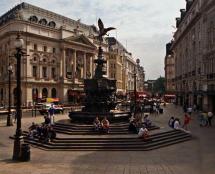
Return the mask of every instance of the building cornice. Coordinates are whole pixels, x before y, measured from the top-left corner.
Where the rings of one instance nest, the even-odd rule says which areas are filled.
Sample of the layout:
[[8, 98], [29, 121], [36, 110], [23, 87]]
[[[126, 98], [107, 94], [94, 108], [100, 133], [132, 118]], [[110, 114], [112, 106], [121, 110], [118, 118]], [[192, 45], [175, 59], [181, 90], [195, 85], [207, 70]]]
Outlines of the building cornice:
[[[196, 8], [196, 6], [198, 2], [197, 1], [199, 0], [194, 0], [192, 4], [192, 5], [188, 11], [186, 11], [186, 13], [184, 17], [182, 17], [184, 18], [180, 20], [182, 20], [180, 23], [178, 28], [182, 27], [185, 22], [187, 19], [190, 14], [191, 16], [191, 14], [193, 10], [195, 6]], [[176, 32], [177, 34], [178, 29]]]
[[197, 15], [196, 13], [196, 15], [190, 22], [187, 26], [186, 28], [180, 35], [177, 39], [177, 40], [174, 41], [172, 47], [174, 49], [185, 35], [191, 30], [192, 30], [192, 28], [195, 24], [200, 19], [202, 15], [203, 14], [199, 12]]
[[[64, 21], [65, 24], [72, 25], [78, 25], [83, 28], [90, 29], [91, 26], [89, 25], [84, 24], [79, 21], [76, 21], [72, 19], [61, 15], [45, 9], [29, 4], [25, 2], [19, 4], [4, 14], [0, 17], [0, 21], [3, 20], [7, 20], [5, 19], [12, 15], [18, 12], [19, 11], [24, 10], [28, 11], [33, 14], [36, 13], [40, 13], [44, 15], [53, 19], [56, 19], [60, 21]], [[10, 19], [11, 18], [7, 19], [10, 20]], [[14, 15], [13, 18], [15, 17]]]

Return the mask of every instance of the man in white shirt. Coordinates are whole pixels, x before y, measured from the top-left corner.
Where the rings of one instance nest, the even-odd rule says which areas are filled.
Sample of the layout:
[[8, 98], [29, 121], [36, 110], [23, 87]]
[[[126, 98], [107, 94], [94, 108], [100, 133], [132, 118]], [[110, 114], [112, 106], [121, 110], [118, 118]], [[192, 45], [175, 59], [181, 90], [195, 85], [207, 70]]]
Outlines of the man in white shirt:
[[145, 141], [148, 137], [149, 139], [149, 132], [147, 128], [140, 128], [140, 129], [138, 133], [138, 138], [143, 138]]
[[188, 107], [187, 110], [188, 113], [191, 117], [192, 111], [192, 107]]
[[174, 129], [176, 129], [177, 130], [181, 128], [180, 125], [180, 123], [178, 119], [175, 119], [174, 124]]

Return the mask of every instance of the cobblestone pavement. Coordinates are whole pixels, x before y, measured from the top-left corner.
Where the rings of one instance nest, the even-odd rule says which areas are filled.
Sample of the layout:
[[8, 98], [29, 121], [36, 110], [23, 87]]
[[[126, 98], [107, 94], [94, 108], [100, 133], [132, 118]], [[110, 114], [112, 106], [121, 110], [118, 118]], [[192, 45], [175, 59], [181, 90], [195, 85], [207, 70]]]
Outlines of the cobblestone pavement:
[[[151, 151], [135, 152], [102, 152], [92, 151], [86, 152], [54, 151], [46, 151], [31, 147], [31, 162], [15, 162], [11, 160], [13, 148], [13, 141], [7, 138], [15, 133], [15, 126], [6, 128], [4, 120], [0, 122], [0, 174], [49, 174], [53, 173], [74, 174], [134, 174], [180, 174], [184, 173], [195, 174], [215, 174], [215, 140], [214, 136], [215, 130], [215, 124], [212, 128], [203, 127], [205, 128], [199, 127], [195, 114], [193, 115], [190, 129], [193, 135], [193, 139], [190, 141]], [[152, 115], [150, 117], [157, 125], [161, 127], [161, 131], [167, 129], [167, 121], [171, 115], [182, 119], [183, 115], [181, 107], [176, 107], [170, 104], [164, 108], [164, 114], [158, 116]], [[39, 116], [35, 118], [29, 117], [24, 117], [22, 121], [23, 125], [22, 126], [24, 131], [30, 125], [32, 121], [38, 122], [38, 123], [43, 121], [43, 117]], [[58, 115], [56, 119], [63, 119], [67, 118], [67, 114], [63, 115]]]

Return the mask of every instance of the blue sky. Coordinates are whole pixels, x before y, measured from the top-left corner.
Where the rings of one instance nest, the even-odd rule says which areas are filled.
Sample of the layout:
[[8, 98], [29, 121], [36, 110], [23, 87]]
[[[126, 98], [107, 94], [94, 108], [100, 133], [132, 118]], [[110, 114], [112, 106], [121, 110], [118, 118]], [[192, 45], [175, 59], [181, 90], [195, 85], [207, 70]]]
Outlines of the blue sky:
[[181, 8], [185, 8], [185, 0], [27, 0], [23, 1], [19, 0], [0, 0], [0, 15], [1, 15], [16, 5], [21, 2], [26, 2], [57, 13], [76, 20], [81, 18], [81, 22], [88, 24], [97, 24], [96, 20], [100, 17], [106, 26], [113, 26], [117, 28], [117, 31], [110, 32], [110, 36], [116, 37], [125, 47], [127, 46], [128, 51], [132, 53], [135, 58], [139, 58], [145, 70], [146, 75], [146, 79], [155, 79], [160, 76], [164, 76], [164, 66], [165, 44], [170, 41], [175, 30], [173, 26], [175, 26], [175, 17], [180, 15], [179, 11]]

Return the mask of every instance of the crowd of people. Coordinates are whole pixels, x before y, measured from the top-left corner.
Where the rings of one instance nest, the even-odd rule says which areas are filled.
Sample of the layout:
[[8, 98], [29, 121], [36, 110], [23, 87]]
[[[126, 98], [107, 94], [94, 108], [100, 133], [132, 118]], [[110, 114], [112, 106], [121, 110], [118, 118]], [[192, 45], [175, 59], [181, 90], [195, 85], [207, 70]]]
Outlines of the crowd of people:
[[40, 142], [41, 141], [46, 143], [52, 141], [55, 137], [56, 139], [56, 133], [51, 122], [50, 116], [46, 115], [45, 117], [44, 115], [44, 122], [41, 124], [35, 124], [33, 121], [32, 124], [29, 128], [29, 130], [28, 137], [34, 139], [34, 138], [38, 138]]
[[212, 112], [207, 112], [199, 111], [197, 106], [195, 104], [193, 107], [189, 106], [188, 107], [186, 106], [183, 107], [184, 111], [184, 117], [183, 124], [181, 124], [179, 118], [177, 118], [171, 117], [168, 122], [169, 127], [173, 128], [174, 129], [179, 129], [186, 132], [189, 132], [189, 126], [192, 119], [192, 114], [194, 111], [197, 115], [199, 120], [199, 125], [202, 126], [206, 126], [210, 127], [212, 126], [212, 122], [213, 114]]
[[149, 136], [149, 132], [147, 128], [148, 128], [153, 125], [152, 124], [151, 119], [150, 121], [149, 116], [148, 114], [144, 114], [141, 109], [142, 108], [136, 107], [136, 109], [133, 115], [131, 116], [129, 126], [129, 131], [130, 131], [134, 133], [138, 134], [139, 139], [140, 138], [143, 138], [144, 140], [148, 140]]
[[52, 141], [55, 137], [56, 139], [56, 133], [52, 126], [50, 125], [42, 124], [40, 125], [33, 123], [32, 124], [29, 128], [29, 132], [28, 137], [33, 139], [38, 137], [39, 141], [46, 142]]
[[[198, 116], [200, 126], [212, 126], [212, 122], [213, 114], [212, 112], [206, 112], [198, 111], [198, 109], [196, 106], [190, 107], [192, 106], [186, 107], [184, 105], [184, 114], [183, 121], [180, 121], [180, 119], [176, 117], [171, 117], [168, 122], [169, 127], [173, 128], [173, 129], [185, 131], [185, 132], [189, 132], [189, 125], [193, 118], [192, 117], [192, 112], [196, 112]], [[129, 131], [130, 131], [137, 134], [139, 138], [143, 138], [144, 140], [148, 140], [150, 136], [149, 133], [148, 128], [152, 127], [152, 122], [149, 118], [149, 113], [144, 112], [143, 106], [138, 103], [137, 104], [132, 113], [132, 115], [129, 122]], [[42, 141], [47, 142], [51, 141], [56, 137], [56, 133], [53, 128], [54, 120], [54, 110], [53, 105], [48, 111], [48, 115], [44, 116], [44, 121], [45, 122], [40, 125], [36, 124], [33, 122], [31, 126], [29, 128], [29, 132], [28, 136], [31, 138], [37, 137]], [[94, 130], [94, 131], [104, 133], [109, 133], [110, 129], [110, 123], [106, 116], [100, 121], [98, 115], [93, 122]], [[154, 102], [153, 105], [155, 111], [158, 115], [160, 108], [160, 103], [159, 103]]]

